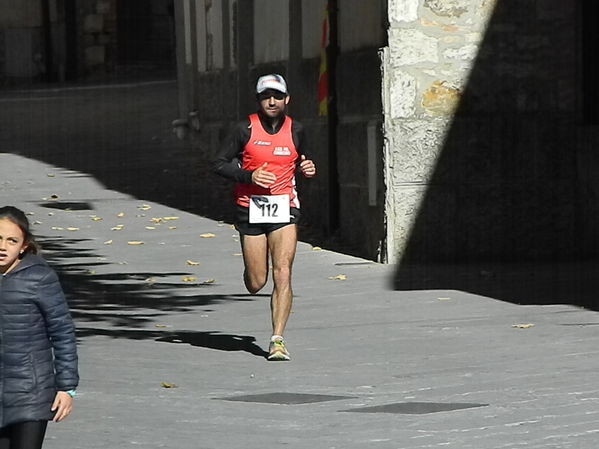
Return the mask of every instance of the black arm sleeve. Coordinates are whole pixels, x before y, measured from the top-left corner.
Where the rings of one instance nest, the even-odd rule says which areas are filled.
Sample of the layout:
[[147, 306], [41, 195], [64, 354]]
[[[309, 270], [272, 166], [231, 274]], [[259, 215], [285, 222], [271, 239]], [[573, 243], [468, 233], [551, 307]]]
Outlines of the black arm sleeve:
[[249, 121], [239, 122], [233, 129], [226, 138], [217, 154], [216, 158], [213, 162], [213, 171], [217, 174], [238, 183], [245, 183], [249, 184], [252, 182], [251, 178], [252, 172], [241, 168], [241, 158], [243, 149], [250, 138]]
[[292, 133], [293, 141], [296, 147], [297, 152], [300, 156], [297, 161], [298, 165], [301, 161], [301, 155], [305, 156], [307, 160], [312, 159], [308, 149], [308, 145], [306, 143], [306, 137], [303, 126], [300, 122], [294, 121], [292, 128]]

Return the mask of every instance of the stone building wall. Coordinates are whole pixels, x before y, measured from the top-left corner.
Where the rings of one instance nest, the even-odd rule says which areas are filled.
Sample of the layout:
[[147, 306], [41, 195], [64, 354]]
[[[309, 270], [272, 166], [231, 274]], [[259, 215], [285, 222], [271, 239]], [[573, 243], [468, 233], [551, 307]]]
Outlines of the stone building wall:
[[518, 0], [389, 0], [389, 45], [384, 54], [384, 104], [385, 116], [388, 260], [402, 263], [531, 260], [578, 257], [587, 245], [582, 237], [584, 211], [581, 205], [579, 161], [580, 151], [579, 76], [578, 12], [575, 2]]
[[[336, 72], [337, 112], [334, 136], [329, 129], [331, 117], [319, 116], [317, 94], [321, 29], [326, 0], [184, 0], [175, 4], [176, 10], [181, 118], [175, 123], [186, 124], [193, 149], [190, 162], [197, 170], [195, 211], [210, 217], [230, 221], [234, 219], [234, 208], [231, 199], [232, 184], [211, 174], [211, 163], [231, 125], [256, 110], [255, 83], [258, 76], [271, 72], [282, 73], [288, 81], [291, 96], [290, 115], [304, 124], [310, 154], [318, 166], [318, 176], [310, 180], [298, 179], [300, 197], [303, 202], [300, 238], [322, 246], [331, 247], [372, 259], [379, 257], [383, 232], [384, 189], [382, 171], [382, 116], [379, 48], [385, 44], [383, 1], [339, 1], [339, 52]], [[331, 152], [331, 140], [337, 143], [337, 162]], [[338, 211], [339, 226], [332, 226], [334, 209]], [[331, 194], [333, 182], [339, 190], [336, 196]]]

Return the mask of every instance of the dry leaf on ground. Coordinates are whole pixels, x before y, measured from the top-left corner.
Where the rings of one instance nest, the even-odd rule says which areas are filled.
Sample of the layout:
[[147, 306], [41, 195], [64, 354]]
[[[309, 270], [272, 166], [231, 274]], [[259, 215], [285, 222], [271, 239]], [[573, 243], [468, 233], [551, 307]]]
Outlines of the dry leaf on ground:
[[196, 266], [194, 265], [199, 265], [200, 263], [195, 261], [189, 260], [187, 260], [186, 263], [187, 265]]
[[186, 276], [182, 278], [183, 283], [184, 282], [196, 282], [197, 280], [197, 278], [193, 276]]
[[201, 236], [199, 237], [204, 238], [212, 238], [216, 237], [216, 235], [212, 233], [204, 233], [199, 235]]
[[178, 386], [176, 384], [167, 382], [161, 382], [161, 386], [164, 388], [177, 388]]
[[142, 245], [145, 243], [142, 241], [128, 241], [127, 244], [130, 245]]
[[512, 328], [524, 329], [528, 329], [529, 328], [534, 327], [534, 324], [530, 323], [524, 323], [520, 324], [516, 324], [512, 325]]
[[343, 274], [341, 274], [327, 278], [330, 280], [346, 280], [347, 278], [347, 276]]

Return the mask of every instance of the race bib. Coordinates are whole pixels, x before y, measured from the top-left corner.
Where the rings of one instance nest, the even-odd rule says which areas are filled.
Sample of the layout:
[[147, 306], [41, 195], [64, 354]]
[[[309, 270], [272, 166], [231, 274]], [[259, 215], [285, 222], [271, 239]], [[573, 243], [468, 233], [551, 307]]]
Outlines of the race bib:
[[256, 223], [288, 223], [290, 220], [290, 214], [289, 195], [254, 195], [250, 197], [249, 208], [249, 222], [253, 224]]

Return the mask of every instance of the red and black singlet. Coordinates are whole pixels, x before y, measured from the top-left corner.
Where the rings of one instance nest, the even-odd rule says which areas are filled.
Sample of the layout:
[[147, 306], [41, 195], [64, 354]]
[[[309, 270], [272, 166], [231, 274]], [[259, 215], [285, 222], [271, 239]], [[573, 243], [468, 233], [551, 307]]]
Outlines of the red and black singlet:
[[270, 134], [265, 131], [257, 114], [251, 114], [249, 118], [250, 124], [250, 137], [243, 149], [241, 164], [242, 170], [253, 171], [267, 163], [266, 170], [276, 175], [276, 181], [268, 189], [252, 184], [241, 183], [236, 185], [235, 190], [236, 203], [245, 207], [249, 207], [249, 198], [253, 195], [289, 195], [291, 207], [299, 208], [299, 201], [297, 197], [295, 177], [296, 163], [299, 156], [292, 137], [292, 119], [287, 115], [278, 133]]

